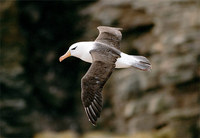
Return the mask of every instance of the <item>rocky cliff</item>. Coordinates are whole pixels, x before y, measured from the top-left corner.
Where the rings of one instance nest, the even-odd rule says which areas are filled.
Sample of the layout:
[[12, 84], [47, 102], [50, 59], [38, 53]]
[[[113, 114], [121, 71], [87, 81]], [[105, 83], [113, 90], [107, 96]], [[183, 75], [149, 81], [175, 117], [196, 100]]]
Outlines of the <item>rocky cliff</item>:
[[108, 130], [111, 126], [116, 132], [133, 134], [133, 133], [154, 131], [171, 133], [169, 137], [187, 138], [194, 137], [198, 137], [199, 133], [200, 121], [199, 115], [200, 115], [200, 55], [200, 5], [199, 1], [176, 1], [172, 0], [164, 1], [154, 0], [156, 1], [136, 0], [119, 0], [115, 1], [109, 0], [102, 0], [95, 3], [82, 11], [82, 14], [90, 15], [91, 19], [87, 26], [89, 32], [85, 33], [88, 37], [92, 37], [95, 31], [96, 26], [101, 25], [116, 26], [124, 28], [123, 33], [123, 39], [121, 45], [122, 51], [132, 54], [143, 55], [149, 58], [152, 64], [152, 72], [144, 72], [131, 69], [116, 70], [111, 79], [104, 92], [106, 98], [102, 118], [102, 123], [106, 124]]
[[[1, 64], [0, 75], [1, 86], [0, 109], [1, 111], [0, 118], [1, 137], [30, 137], [34, 136], [38, 138], [61, 137], [117, 137], [156, 138], [195, 138], [199, 137], [200, 127], [200, 14], [200, 2], [197, 0], [167, 0], [163, 1], [159, 0], [101, 0], [91, 2], [71, 1], [49, 2], [30, 2], [2, 1], [0, 14], [1, 16]], [[87, 40], [94, 40], [98, 34], [96, 27], [102, 25], [119, 27], [123, 28], [123, 39], [121, 43], [121, 50], [126, 53], [134, 55], [142, 55], [147, 57], [152, 63], [152, 71], [148, 72], [140, 71], [132, 68], [128, 69], [116, 69], [105, 87], [103, 92], [104, 100], [104, 105], [102, 114], [97, 127], [90, 126], [81, 105], [80, 96], [80, 79], [88, 69], [89, 65], [73, 58], [59, 65], [58, 59], [67, 49], [69, 45], [77, 41]], [[56, 131], [62, 131], [57, 134]]]

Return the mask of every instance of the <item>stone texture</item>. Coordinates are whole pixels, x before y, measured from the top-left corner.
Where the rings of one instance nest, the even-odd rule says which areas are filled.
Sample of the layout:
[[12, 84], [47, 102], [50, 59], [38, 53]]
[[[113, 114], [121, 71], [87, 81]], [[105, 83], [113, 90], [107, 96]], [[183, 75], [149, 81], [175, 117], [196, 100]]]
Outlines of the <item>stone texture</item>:
[[[199, 126], [197, 125], [199, 113], [198, 108], [200, 105], [198, 100], [200, 91], [199, 68], [200, 64], [199, 60], [200, 52], [200, 19], [198, 15], [200, 12], [199, 8], [200, 6], [198, 2], [194, 0], [177, 1], [171, 0], [163, 1], [153, 0], [155, 1], [139, 0], [128, 0], [123, 3], [119, 0], [114, 2], [101, 0], [83, 10], [83, 13], [92, 17], [91, 22], [87, 28], [90, 30], [96, 25], [107, 25], [116, 26], [124, 28], [123, 35], [123, 40], [121, 46], [122, 51], [132, 54], [137, 54], [147, 56], [150, 60], [152, 64], [152, 72], [147, 72], [137, 71], [133, 69], [116, 70], [113, 74], [106, 91], [111, 93], [104, 96], [111, 97], [105, 100], [112, 100], [110, 108], [113, 109], [115, 118], [114, 125], [117, 132], [124, 133], [129, 133], [133, 132], [136, 136], [138, 132], [139, 137], [167, 137], [171, 138], [176, 137], [198, 137]], [[150, 133], [144, 134], [140, 136], [140, 132], [155, 130], [154, 134]], [[106, 14], [105, 13], [106, 10], [116, 11], [118, 12]], [[102, 15], [104, 13], [106, 18], [99, 18], [98, 15]], [[88, 34], [93, 34], [89, 30]], [[114, 15], [113, 16], [109, 18], [110, 15]], [[91, 36], [87, 34], [86, 36]]]
[[[80, 5], [80, 1], [74, 4], [62, 1], [57, 3], [50, 2], [41, 4], [9, 1], [1, 2], [1, 24], [2, 44], [0, 58], [1, 65], [0, 72], [1, 90], [0, 105], [1, 113], [0, 126], [2, 131], [2, 135], [8, 137], [30, 137], [34, 135], [36, 138], [47, 137], [57, 138], [68, 137], [81, 137], [144, 138], [199, 138], [200, 120], [199, 104], [200, 94], [200, 20], [199, 16], [200, 10], [200, 3], [196, 0], [167, 0], [163, 1], [159, 0], [99, 0], [92, 3], [84, 8]], [[58, 58], [66, 49], [66, 38], [68, 44], [82, 40], [94, 40], [98, 34], [96, 27], [100, 25], [114, 26], [124, 28], [123, 32], [123, 39], [121, 45], [121, 50], [129, 54], [140, 55], [146, 56], [152, 62], [152, 71], [148, 72], [144, 72], [133, 69], [117, 69], [112, 75], [104, 90], [104, 105], [101, 117], [97, 127], [93, 128], [89, 123], [82, 108], [80, 98], [80, 79], [86, 71], [89, 66], [72, 58], [64, 64], [58, 64]], [[79, 135], [71, 129], [83, 133]], [[60, 131], [68, 129], [70, 131]], [[37, 62], [38, 67], [34, 66]]]
[[[66, 43], [69, 44], [77, 38], [80, 37], [83, 32], [83, 28], [82, 26], [75, 24], [83, 20], [78, 14], [78, 9], [82, 6], [87, 5], [88, 2], [81, 3], [80, 1], [75, 2], [61, 1], [42, 2], [32, 1], [19, 1], [14, 0], [10, 1], [0, 1], [0, 37], [1, 41], [0, 52], [0, 132], [0, 137], [32, 137], [37, 132], [45, 130], [53, 130], [57, 131], [69, 128], [76, 131], [80, 125], [75, 125], [76, 123], [70, 119], [71, 117], [78, 121], [73, 113], [77, 111], [75, 106], [76, 92], [78, 93], [80, 83], [75, 79], [80, 80], [79, 73], [74, 70], [79, 68], [78, 62], [72, 62], [71, 66], [73, 70], [68, 68], [63, 64], [59, 64], [58, 57], [63, 54], [67, 47]], [[78, 85], [72, 85], [68, 82], [78, 83]], [[80, 100], [79, 94], [77, 99]], [[64, 16], [57, 16], [62, 14]], [[73, 80], [69, 81], [68, 78]], [[79, 116], [79, 113], [75, 115]]]
[[42, 132], [35, 135], [34, 138], [78, 138], [79, 137], [78, 134], [74, 133], [76, 132], [70, 131], [65, 131], [57, 133], [56, 132], [46, 131], [47, 132]]

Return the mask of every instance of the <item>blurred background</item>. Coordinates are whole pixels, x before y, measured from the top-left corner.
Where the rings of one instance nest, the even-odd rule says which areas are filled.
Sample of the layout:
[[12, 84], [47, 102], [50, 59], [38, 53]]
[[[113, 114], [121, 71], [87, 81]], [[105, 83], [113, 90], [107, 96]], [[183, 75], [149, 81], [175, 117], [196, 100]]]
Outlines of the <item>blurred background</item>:
[[[200, 38], [200, 0], [116, 0], [82, 1], [77, 0], [43, 1], [28, 1], [0, 0], [0, 37], [1, 41], [0, 54], [0, 137], [4, 138], [69, 138], [77, 138], [81, 137], [88, 138], [123, 138], [127, 137], [142, 138], [198, 138], [200, 133]], [[84, 112], [80, 97], [81, 93], [80, 82], [82, 77], [86, 72], [90, 65], [72, 57], [59, 64], [58, 58], [65, 53], [70, 45], [78, 41], [94, 41], [98, 34], [96, 27], [101, 25], [119, 27], [123, 28], [123, 39], [121, 45], [121, 50], [129, 54], [142, 55], [147, 57], [151, 62], [153, 68], [151, 72], [144, 72], [132, 68], [128, 69], [116, 69], [104, 88], [103, 94], [104, 98], [103, 111], [96, 127], [93, 127], [89, 122]]]

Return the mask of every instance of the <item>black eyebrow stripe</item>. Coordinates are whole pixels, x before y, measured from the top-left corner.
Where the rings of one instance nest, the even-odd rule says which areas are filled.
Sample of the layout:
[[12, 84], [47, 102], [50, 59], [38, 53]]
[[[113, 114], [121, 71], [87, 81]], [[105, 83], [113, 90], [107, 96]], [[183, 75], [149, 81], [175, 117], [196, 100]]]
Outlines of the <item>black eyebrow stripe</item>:
[[78, 47], [77, 46], [73, 48], [71, 49], [74, 50]]

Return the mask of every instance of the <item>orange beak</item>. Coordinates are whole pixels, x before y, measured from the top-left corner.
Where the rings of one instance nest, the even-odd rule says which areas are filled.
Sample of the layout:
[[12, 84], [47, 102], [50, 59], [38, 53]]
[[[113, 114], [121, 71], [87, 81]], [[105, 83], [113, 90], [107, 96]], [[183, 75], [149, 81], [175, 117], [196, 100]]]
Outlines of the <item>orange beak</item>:
[[60, 63], [61, 62], [65, 59], [71, 56], [71, 54], [69, 50], [64, 54], [64, 55], [59, 58]]

